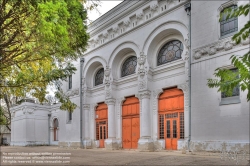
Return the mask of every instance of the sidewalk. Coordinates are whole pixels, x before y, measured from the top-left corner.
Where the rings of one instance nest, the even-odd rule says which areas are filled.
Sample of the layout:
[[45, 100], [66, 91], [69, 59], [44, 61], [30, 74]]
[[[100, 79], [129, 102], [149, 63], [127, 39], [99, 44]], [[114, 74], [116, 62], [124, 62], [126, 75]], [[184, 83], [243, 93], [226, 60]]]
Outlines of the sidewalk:
[[[180, 151], [171, 151], [149, 152], [139, 152], [136, 150], [114, 150], [114, 151], [102, 149], [72, 149], [62, 148], [55, 146], [44, 146], [28, 147], [24, 147], [2, 146], [0, 150], [1, 152], [1, 165], [56, 165], [236, 165], [236, 160], [232, 156], [224, 157], [224, 160], [221, 159], [221, 153], [196, 153], [194, 154], [190, 153], [184, 154]], [[239, 157], [239, 165], [248, 165], [248, 161], [245, 159], [243, 160]]]

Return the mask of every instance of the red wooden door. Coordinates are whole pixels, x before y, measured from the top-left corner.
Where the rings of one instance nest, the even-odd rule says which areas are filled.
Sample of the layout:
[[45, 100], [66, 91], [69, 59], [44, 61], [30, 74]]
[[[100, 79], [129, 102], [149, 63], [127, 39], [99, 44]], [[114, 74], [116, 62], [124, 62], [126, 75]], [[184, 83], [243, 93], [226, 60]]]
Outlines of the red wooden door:
[[180, 90], [176, 88], [171, 88], [173, 89], [168, 89], [166, 90], [160, 95], [158, 105], [159, 111], [158, 109], [159, 117], [159, 139], [165, 139], [165, 148], [168, 150], [177, 150], [178, 143], [178, 139], [184, 139], [184, 118], [183, 114], [184, 108], [184, 99], [183, 92]]
[[107, 131], [106, 130], [106, 125], [100, 125], [99, 128], [99, 148], [104, 148], [105, 146], [104, 145], [106, 137], [107, 133], [106, 135]]
[[126, 99], [127, 100], [123, 103], [122, 110], [122, 145], [124, 149], [136, 149], [138, 146], [138, 141], [140, 137], [140, 128], [139, 109], [139, 100], [135, 97], [130, 97]]
[[104, 103], [99, 103], [96, 109], [96, 140], [99, 140], [99, 148], [104, 148], [105, 146], [105, 139], [107, 139], [108, 135], [108, 108], [106, 104]]

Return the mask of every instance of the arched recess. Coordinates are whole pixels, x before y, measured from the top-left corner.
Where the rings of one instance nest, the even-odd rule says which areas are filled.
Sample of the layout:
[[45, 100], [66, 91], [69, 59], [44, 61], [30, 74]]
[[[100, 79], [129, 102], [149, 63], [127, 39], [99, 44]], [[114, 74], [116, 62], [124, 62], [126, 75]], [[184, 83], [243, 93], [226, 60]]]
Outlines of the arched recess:
[[109, 65], [112, 69], [112, 74], [113, 78], [117, 80], [118, 79], [121, 77], [121, 67], [125, 60], [131, 56], [136, 56], [138, 57], [140, 52], [139, 49], [138, 45], [137, 45], [134, 43], [129, 41], [127, 42], [122, 43], [115, 48], [110, 57], [108, 63]]
[[163, 45], [172, 40], [178, 40], [182, 42], [184, 46], [184, 49], [182, 53], [182, 59], [184, 59], [185, 52], [187, 51], [187, 47], [186, 43], [188, 40], [188, 30], [186, 26], [182, 23], [175, 21], [169, 21], [165, 23], [160, 25], [152, 31], [146, 40], [143, 46], [143, 49], [142, 49], [145, 55], [147, 55], [147, 60], [149, 63], [150, 67], [154, 68], [156, 67], [157, 57], [159, 51]]
[[165, 141], [165, 148], [168, 150], [177, 150], [178, 144], [178, 140], [183, 139], [185, 138], [184, 113], [184, 96], [183, 91], [177, 88], [168, 88], [170, 89], [165, 89], [162, 94], [160, 94], [158, 101], [158, 138], [160, 139], [164, 139]]
[[88, 79], [85, 79], [87, 87], [94, 87], [94, 80], [95, 76], [99, 69], [104, 68], [105, 71], [106, 64], [107, 66], [106, 60], [101, 57], [97, 56], [98, 57], [94, 57], [89, 60], [86, 64], [83, 69], [83, 77]]

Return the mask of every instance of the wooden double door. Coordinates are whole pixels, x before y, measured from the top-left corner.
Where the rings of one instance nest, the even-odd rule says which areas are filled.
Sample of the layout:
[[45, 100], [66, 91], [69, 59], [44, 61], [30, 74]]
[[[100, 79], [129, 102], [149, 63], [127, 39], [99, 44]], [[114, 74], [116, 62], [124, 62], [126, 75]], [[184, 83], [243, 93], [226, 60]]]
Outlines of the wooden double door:
[[158, 109], [159, 117], [159, 138], [165, 140], [165, 148], [168, 150], [177, 150], [178, 142], [179, 139], [184, 139], [184, 99], [183, 92], [176, 88], [172, 88], [174, 89], [168, 89], [163, 92], [163, 94], [161, 94], [159, 98], [158, 105], [159, 111]]
[[106, 104], [104, 103], [99, 103], [97, 107], [96, 108], [96, 115], [95, 113], [96, 119], [95, 118], [96, 122], [96, 140], [99, 140], [99, 148], [105, 148], [105, 139], [109, 138], [108, 137], [108, 108]]
[[136, 149], [138, 146], [138, 141], [140, 137], [140, 128], [139, 109], [139, 100], [135, 97], [128, 97], [130, 98], [126, 98], [126, 100], [123, 104], [122, 109], [122, 145], [124, 149]]

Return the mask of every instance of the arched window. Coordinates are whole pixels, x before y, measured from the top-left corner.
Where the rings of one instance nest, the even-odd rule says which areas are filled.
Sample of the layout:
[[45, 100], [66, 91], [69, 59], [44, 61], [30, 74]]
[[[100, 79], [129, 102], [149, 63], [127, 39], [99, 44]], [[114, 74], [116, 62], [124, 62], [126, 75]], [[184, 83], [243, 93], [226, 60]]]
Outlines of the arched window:
[[228, 7], [222, 10], [221, 12], [222, 16], [221, 14], [220, 27], [221, 38], [222, 37], [227, 36], [232, 33], [238, 31], [238, 17], [235, 17], [228, 19], [227, 18], [228, 13], [227, 12], [223, 13], [225, 10], [230, 10], [230, 7], [232, 11], [236, 9], [237, 7], [237, 5], [233, 5], [233, 6]]
[[173, 40], [169, 42], [164, 45], [159, 52], [157, 59], [157, 64], [158, 66], [175, 60], [181, 59], [181, 55], [183, 51], [183, 45], [180, 41], [176, 40]]
[[137, 64], [137, 57], [135, 56], [131, 56], [133, 57], [129, 57], [123, 64], [121, 73], [121, 77], [127, 76], [135, 73], [136, 68]]
[[100, 68], [102, 69], [99, 69], [95, 76], [95, 86], [102, 84], [103, 84], [104, 74], [104, 68]]

